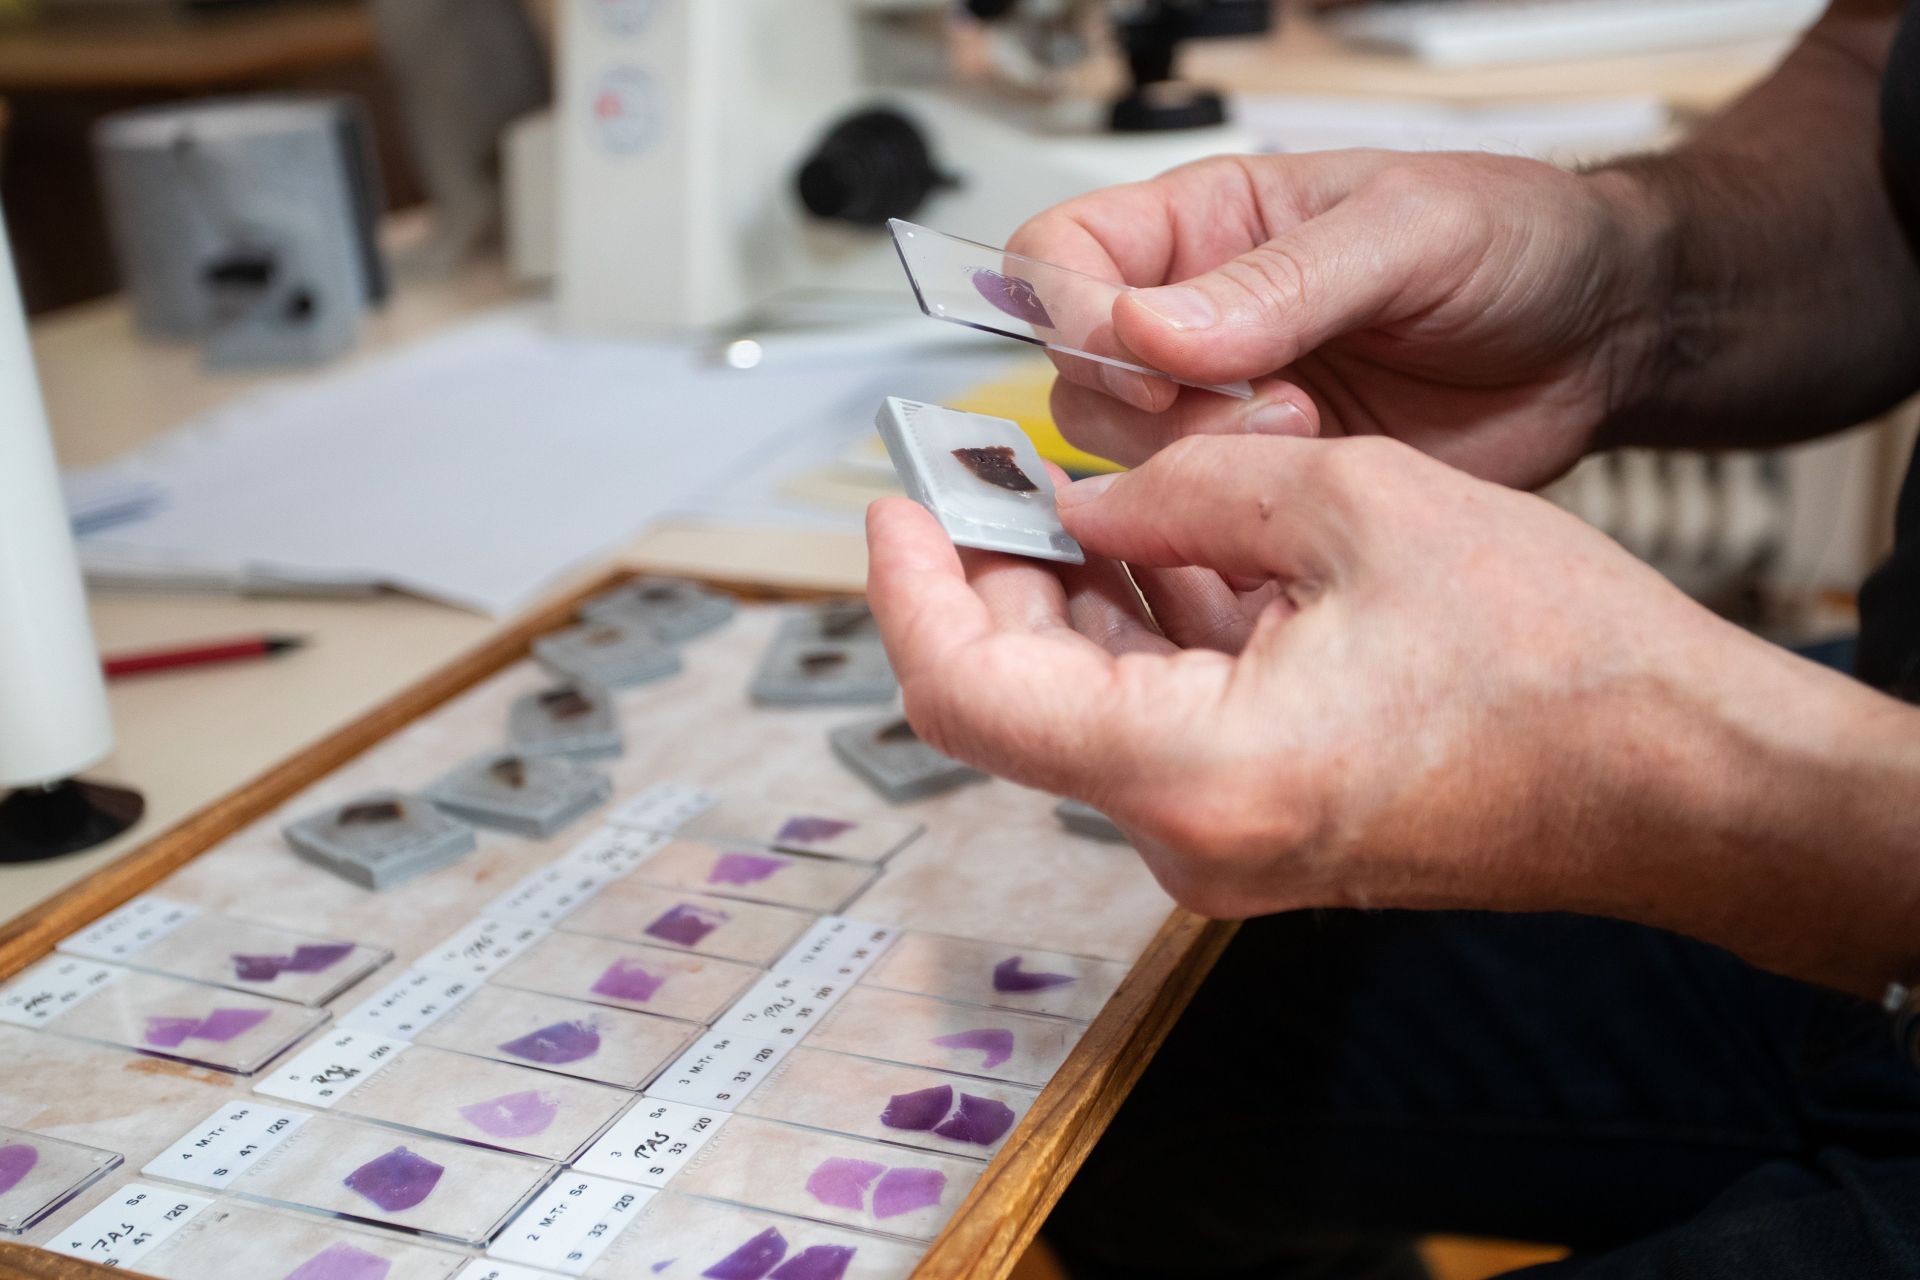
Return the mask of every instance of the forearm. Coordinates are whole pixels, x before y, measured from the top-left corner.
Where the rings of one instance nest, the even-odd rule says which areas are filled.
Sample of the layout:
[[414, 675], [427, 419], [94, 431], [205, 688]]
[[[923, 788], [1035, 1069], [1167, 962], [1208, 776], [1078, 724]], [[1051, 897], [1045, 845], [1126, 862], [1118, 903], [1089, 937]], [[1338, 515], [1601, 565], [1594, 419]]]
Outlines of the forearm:
[[1713, 941], [1764, 967], [1874, 998], [1892, 981], [1920, 981], [1920, 711], [1729, 628], [1705, 667], [1688, 664], [1700, 677], [1668, 687], [1619, 755], [1623, 785], [1638, 796], [1624, 807], [1623, 849], [1600, 910]]
[[1628, 268], [1651, 301], [1619, 402], [1595, 443], [1712, 446], [1785, 442], [1841, 429], [1874, 416], [1914, 389], [1920, 362], [1920, 266], [1898, 218], [1883, 170], [1879, 110], [1880, 80], [1901, 5], [1886, 0], [1837, 4], [1772, 77], [1669, 154], [1603, 167], [1590, 178], [1632, 224], [1643, 254]]

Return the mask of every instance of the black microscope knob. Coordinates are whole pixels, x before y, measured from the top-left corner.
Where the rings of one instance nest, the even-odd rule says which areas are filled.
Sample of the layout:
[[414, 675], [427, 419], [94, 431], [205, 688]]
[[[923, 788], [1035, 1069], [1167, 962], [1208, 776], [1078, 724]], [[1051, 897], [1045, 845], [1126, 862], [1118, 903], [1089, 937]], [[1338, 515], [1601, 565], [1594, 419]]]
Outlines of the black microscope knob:
[[843, 221], [862, 226], [879, 226], [894, 217], [910, 217], [934, 191], [951, 183], [935, 166], [927, 141], [918, 126], [897, 111], [868, 108], [836, 122], [799, 170], [795, 183], [802, 205], [816, 217]]

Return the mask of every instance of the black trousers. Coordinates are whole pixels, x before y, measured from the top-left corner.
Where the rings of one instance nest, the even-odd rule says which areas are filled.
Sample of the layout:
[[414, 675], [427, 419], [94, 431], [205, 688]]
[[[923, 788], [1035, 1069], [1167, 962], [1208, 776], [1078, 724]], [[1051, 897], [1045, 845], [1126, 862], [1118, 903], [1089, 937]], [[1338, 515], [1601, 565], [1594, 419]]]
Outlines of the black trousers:
[[1431, 1231], [1488, 1235], [1572, 1245], [1575, 1257], [1528, 1273], [1542, 1277], [1920, 1277], [1920, 1078], [1895, 1053], [1884, 1014], [1874, 1005], [1758, 971], [1719, 949], [1638, 926], [1571, 916], [1312, 912], [1247, 922], [1045, 1228], [1075, 1277], [1399, 1276], [1419, 1274], [1406, 1241]]

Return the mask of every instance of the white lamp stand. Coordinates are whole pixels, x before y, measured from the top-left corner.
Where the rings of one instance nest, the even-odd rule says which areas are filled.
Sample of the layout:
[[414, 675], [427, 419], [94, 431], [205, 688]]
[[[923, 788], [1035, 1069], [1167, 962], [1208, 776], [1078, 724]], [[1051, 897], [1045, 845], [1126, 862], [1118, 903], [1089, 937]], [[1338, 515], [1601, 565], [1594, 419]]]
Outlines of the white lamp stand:
[[125, 830], [141, 817], [145, 804], [138, 792], [79, 780], [73, 775], [107, 756], [113, 741], [100, 662], [90, 627], [80, 573], [32, 358], [11, 251], [0, 235], [0, 789], [13, 788], [0, 802], [0, 862], [32, 861], [88, 848]]

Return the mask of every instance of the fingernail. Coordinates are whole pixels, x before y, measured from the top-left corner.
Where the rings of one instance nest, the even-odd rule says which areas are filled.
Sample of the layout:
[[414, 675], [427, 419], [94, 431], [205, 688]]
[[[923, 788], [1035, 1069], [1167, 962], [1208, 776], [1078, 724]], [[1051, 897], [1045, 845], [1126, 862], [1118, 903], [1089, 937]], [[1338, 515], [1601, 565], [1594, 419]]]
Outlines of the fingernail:
[[1282, 436], [1306, 436], [1311, 434], [1311, 425], [1304, 411], [1290, 400], [1278, 399], [1257, 405], [1246, 418], [1246, 429], [1249, 433]]
[[1186, 286], [1169, 286], [1142, 290], [1135, 294], [1136, 299], [1168, 325], [1179, 330], [1207, 329], [1218, 323], [1220, 317], [1212, 299], [1204, 291]]
[[1102, 496], [1119, 478], [1119, 473], [1108, 473], [1085, 478], [1071, 483], [1056, 492], [1056, 506], [1063, 507], [1084, 504]]

